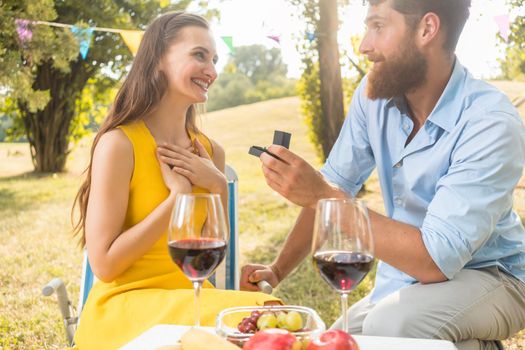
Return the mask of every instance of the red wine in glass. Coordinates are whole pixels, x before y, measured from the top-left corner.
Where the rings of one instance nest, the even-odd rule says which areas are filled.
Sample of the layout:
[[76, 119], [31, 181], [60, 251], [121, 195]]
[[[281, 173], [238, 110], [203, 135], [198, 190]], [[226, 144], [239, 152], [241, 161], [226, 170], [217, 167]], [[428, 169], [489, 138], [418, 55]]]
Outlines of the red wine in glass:
[[356, 252], [338, 251], [323, 251], [314, 254], [313, 259], [314, 265], [322, 277], [329, 285], [340, 293], [347, 293], [353, 290], [365, 277], [372, 268], [374, 259], [369, 255]]
[[343, 330], [348, 331], [348, 294], [359, 285], [373, 266], [373, 239], [368, 211], [365, 202], [357, 199], [345, 198], [326, 198], [318, 201], [316, 212], [313, 232], [312, 247], [313, 264], [323, 280], [340, 294], [341, 300], [341, 311]]
[[195, 238], [191, 239], [184, 239], [176, 241], [172, 241], [168, 243], [169, 251], [172, 259], [191, 281], [202, 280], [210, 276], [223, 259], [225, 255], [227, 245], [225, 241], [220, 239], [206, 238]]
[[195, 295], [194, 299], [195, 303], [195, 326], [200, 327], [200, 292], [203, 281], [210, 276], [225, 257], [229, 233], [225, 214], [222, 204], [221, 198], [218, 194], [202, 193], [195, 193], [185, 194], [179, 193], [176, 197], [169, 224], [167, 238], [168, 250], [173, 261], [183, 272], [193, 284]]

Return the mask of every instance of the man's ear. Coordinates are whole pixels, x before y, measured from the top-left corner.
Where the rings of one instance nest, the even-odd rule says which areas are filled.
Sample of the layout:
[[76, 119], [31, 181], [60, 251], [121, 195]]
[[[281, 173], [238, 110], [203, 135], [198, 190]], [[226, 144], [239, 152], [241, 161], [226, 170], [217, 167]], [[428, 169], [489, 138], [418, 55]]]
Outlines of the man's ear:
[[432, 43], [436, 42], [437, 38], [441, 35], [442, 30], [441, 23], [439, 16], [432, 12], [429, 12], [424, 15], [420, 21], [419, 25], [418, 34], [418, 38], [419, 44], [423, 47], [430, 45]]

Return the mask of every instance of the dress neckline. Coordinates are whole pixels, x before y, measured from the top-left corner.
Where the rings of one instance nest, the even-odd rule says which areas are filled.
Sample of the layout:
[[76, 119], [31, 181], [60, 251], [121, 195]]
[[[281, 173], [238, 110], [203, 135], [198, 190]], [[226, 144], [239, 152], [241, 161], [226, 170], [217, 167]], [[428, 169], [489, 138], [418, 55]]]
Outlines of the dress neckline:
[[[139, 119], [139, 124], [144, 130], [151, 143], [156, 147], [158, 147], [158, 145], [153, 135], [143, 119]], [[190, 130], [186, 129], [186, 132], [189, 138], [193, 149], [195, 149], [195, 141], [196, 137], [195, 133], [191, 132]]]

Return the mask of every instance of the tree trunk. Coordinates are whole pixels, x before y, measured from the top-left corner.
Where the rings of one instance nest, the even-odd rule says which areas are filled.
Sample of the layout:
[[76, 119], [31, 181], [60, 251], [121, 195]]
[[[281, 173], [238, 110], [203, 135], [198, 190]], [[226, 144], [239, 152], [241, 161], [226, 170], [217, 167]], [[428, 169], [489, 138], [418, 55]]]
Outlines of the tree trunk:
[[320, 77], [320, 94], [321, 106], [324, 123], [323, 128], [322, 147], [325, 160], [338, 136], [344, 120], [344, 110], [341, 72], [339, 58], [339, 50], [337, 40], [338, 23], [337, 0], [319, 0], [319, 9], [320, 7], [318, 46]]
[[95, 71], [81, 59], [70, 63], [70, 73], [64, 73], [53, 68], [51, 62], [46, 62], [38, 67], [33, 89], [38, 90], [49, 90], [51, 98], [47, 106], [42, 110], [37, 111], [36, 113], [29, 111], [26, 105], [19, 105], [27, 136], [30, 146], [32, 160], [36, 172], [63, 172], [69, 151], [69, 130], [75, 114], [75, 105], [88, 79]]

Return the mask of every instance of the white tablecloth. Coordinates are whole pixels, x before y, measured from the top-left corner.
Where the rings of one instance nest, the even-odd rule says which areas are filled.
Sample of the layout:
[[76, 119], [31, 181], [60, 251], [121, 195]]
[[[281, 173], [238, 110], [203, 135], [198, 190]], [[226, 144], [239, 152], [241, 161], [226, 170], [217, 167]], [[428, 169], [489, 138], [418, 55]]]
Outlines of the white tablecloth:
[[[454, 350], [458, 350], [451, 342], [442, 340], [433, 340], [405, 338], [377, 337], [355, 335], [353, 336], [359, 345], [361, 350]], [[158, 325], [151, 328], [120, 349], [123, 350], [153, 350], [161, 346], [177, 344], [180, 337], [191, 327], [187, 326], [167, 325]], [[201, 327], [211, 333], [215, 333], [215, 329], [211, 327]]]

